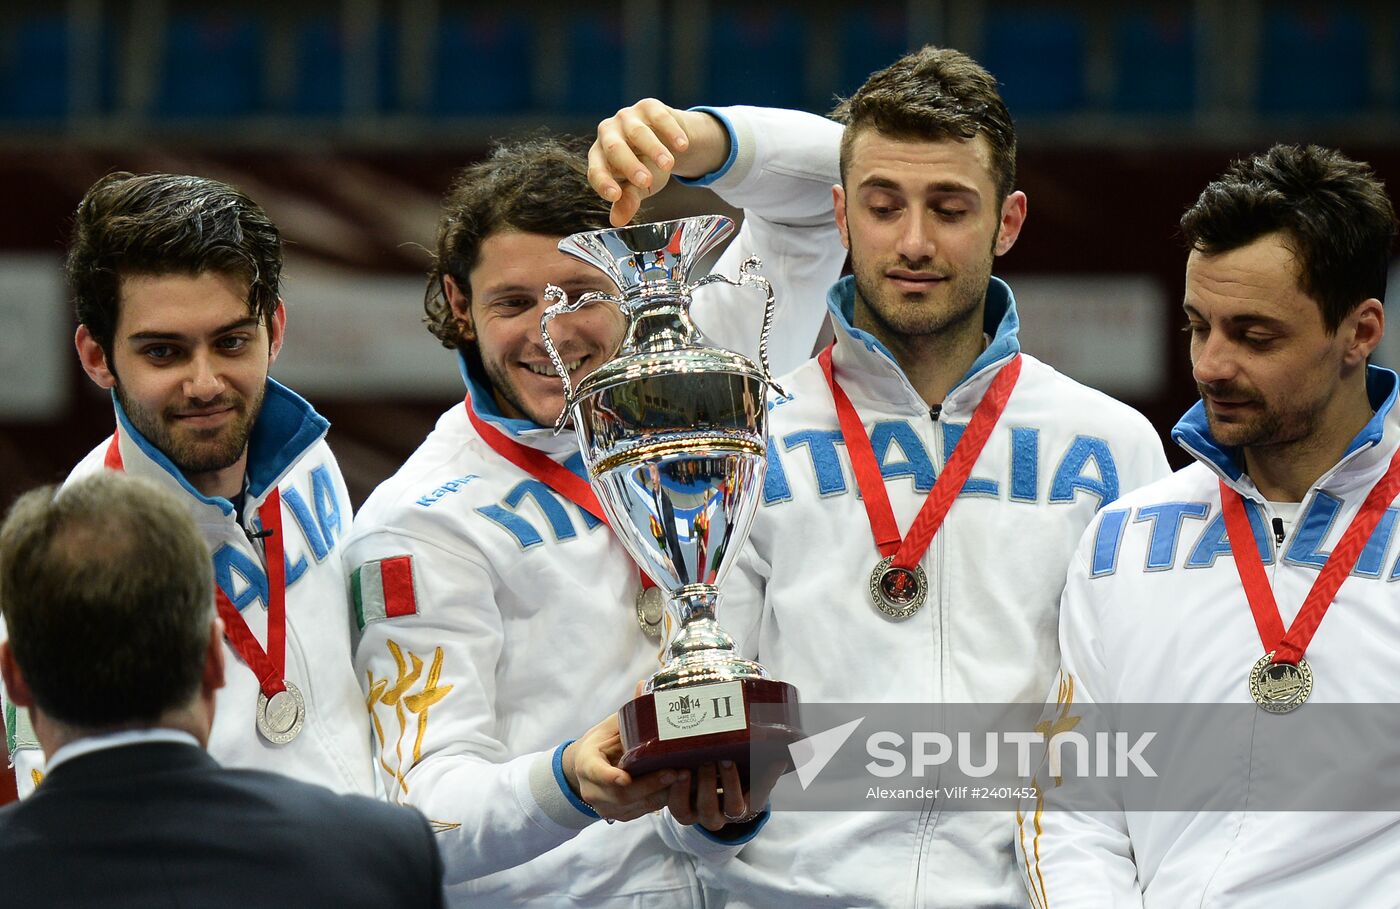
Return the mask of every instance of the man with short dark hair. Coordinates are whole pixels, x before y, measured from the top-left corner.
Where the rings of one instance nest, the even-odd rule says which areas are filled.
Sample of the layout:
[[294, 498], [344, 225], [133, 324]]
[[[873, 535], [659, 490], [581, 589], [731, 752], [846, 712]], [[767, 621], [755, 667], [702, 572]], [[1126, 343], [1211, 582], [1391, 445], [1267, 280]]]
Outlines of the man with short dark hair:
[[142, 478], [100, 473], [21, 496], [0, 528], [0, 603], [10, 636], [0, 644], [0, 673], [15, 704], [27, 708], [48, 759], [49, 778], [31, 798], [0, 809], [0, 867], [5, 868], [5, 898], [17, 905], [80, 907], [223, 906], [429, 907], [442, 905], [441, 866], [430, 826], [416, 813], [255, 770], [225, 770], [205, 753], [214, 721], [216, 692], [224, 685], [225, 661], [222, 624], [215, 611], [208, 550], [188, 509], [172, 492]]
[[[1400, 490], [1400, 421], [1396, 373], [1367, 363], [1383, 335], [1386, 274], [1397, 227], [1392, 204], [1369, 166], [1322, 147], [1281, 145], [1237, 162], [1206, 188], [1180, 221], [1188, 246], [1184, 307], [1190, 333], [1193, 374], [1201, 397], [1171, 433], [1196, 462], [1101, 511], [1084, 535], [1071, 565], [1061, 611], [1062, 676], [1052, 701], [1064, 715], [1087, 716], [1095, 704], [1241, 705], [1210, 742], [1169, 740], [1158, 753], [1179, 756], [1208, 748], [1223, 759], [1187, 771], [1207, 781], [1212, 809], [1171, 799], [1122, 807], [1120, 783], [1097, 784], [1119, 804], [1075, 800], [1095, 783], [1047, 784], [1024, 808], [1018, 850], [1036, 906], [1389, 906], [1400, 835], [1393, 803], [1364, 801], [1365, 813], [1282, 812], [1286, 800], [1268, 796], [1269, 784], [1296, 758], [1330, 705], [1394, 703], [1396, 586], [1395, 501]], [[1309, 762], [1321, 808], [1351, 781]], [[1184, 779], [1160, 763], [1154, 769], [1185, 799]], [[1388, 754], [1367, 756], [1368, 768], [1394, 763], [1393, 740]], [[1298, 738], [1279, 749], [1276, 731], [1292, 729]]]
[[[1012, 249], [1026, 216], [1026, 196], [1015, 189], [1015, 133], [993, 76], [961, 52], [926, 46], [876, 73], [845, 103], [840, 182], [833, 190], [836, 223], [854, 272], [831, 287], [828, 303], [837, 341], [819, 357], [780, 379], [790, 397], [772, 402], [768, 476], [749, 540], [726, 583], [723, 621], [744, 651], [799, 691], [804, 702], [1011, 703], [1040, 698], [1057, 664], [1053, 622], [1073, 542], [1101, 506], [1167, 471], [1160, 441], [1141, 414], [1019, 352], [1017, 307], [1008, 285], [991, 275], [994, 258]], [[728, 893], [728, 906], [1007, 906], [1023, 902], [1007, 819], [989, 811], [949, 812], [931, 801], [925, 810], [824, 813], [774, 810], [765, 828], [736, 854], [728, 828], [716, 840], [691, 826], [665, 828], [678, 846], [700, 855], [701, 880]], [[688, 805], [671, 805], [682, 822], [694, 819]]]
[[[619, 752], [605, 721], [657, 667], [658, 599], [643, 599], [640, 573], [591, 500], [575, 438], [551, 431], [563, 404], [563, 386], [540, 339], [546, 284], [561, 286], [572, 299], [589, 291], [617, 291], [602, 272], [557, 250], [566, 234], [609, 227], [610, 207], [587, 183], [583, 145], [538, 138], [505, 143], [459, 175], [446, 197], [427, 299], [429, 329], [458, 354], [468, 392], [399, 471], [366, 501], [345, 550], [363, 631], [355, 653], [379, 740], [378, 762], [389, 797], [418, 807], [440, 825], [450, 898], [471, 906], [699, 907], [703, 900], [690, 859], [666, 848], [645, 815], [663, 806], [680, 774], [665, 770], [635, 780], [604, 759]], [[836, 172], [837, 126], [814, 115], [740, 108], [696, 114], [685, 150], [674, 153], [676, 173], [709, 180], [725, 199], [749, 206], [743, 229], [713, 270], [734, 277], [744, 256], [758, 254], [779, 298], [770, 354], [777, 369], [808, 357], [823, 320], [816, 294], [840, 272], [839, 245], [831, 219], [829, 189]], [[554, 321], [550, 332], [574, 383], [611, 358], [622, 339], [623, 323], [611, 306], [593, 306]], [[717, 286], [697, 293], [695, 320], [711, 339], [755, 357], [764, 305], [761, 293]], [[723, 826], [710, 767], [708, 821]]]
[[[66, 268], [79, 324], [74, 339], [82, 366], [94, 383], [112, 391], [117, 430], [76, 466], [69, 480], [106, 469], [147, 477], [179, 494], [200, 527], [211, 555], [232, 666], [210, 742], [210, 753], [229, 766], [269, 769], [345, 792], [374, 793], [368, 722], [350, 656], [350, 613], [337, 548], [351, 520], [351, 506], [338, 466], [324, 440], [328, 424], [305, 400], [267, 376], [283, 344], [286, 315], [280, 295], [282, 248], [278, 229], [249, 197], [224, 183], [196, 176], [114, 173], [94, 183], [77, 207]], [[6, 725], [22, 796], [42, 779], [42, 756], [21, 712], [7, 704]]]

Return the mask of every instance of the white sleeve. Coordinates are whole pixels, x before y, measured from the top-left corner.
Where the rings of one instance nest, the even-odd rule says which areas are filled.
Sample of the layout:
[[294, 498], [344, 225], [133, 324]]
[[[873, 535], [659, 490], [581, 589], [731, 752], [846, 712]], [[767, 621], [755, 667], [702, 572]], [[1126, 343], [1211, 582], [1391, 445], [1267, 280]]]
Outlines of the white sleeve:
[[[1116, 810], [1082, 810], [1074, 795], [1077, 781], [1067, 775], [1057, 780], [1044, 765], [1035, 776], [1036, 798], [1024, 800], [1017, 814], [1017, 857], [1032, 905], [1040, 909], [1103, 909], [1141, 909], [1143, 902], [1121, 799]], [[1101, 715], [1093, 709], [1095, 695], [1107, 691], [1102, 645], [1082, 544], [1072, 561], [1061, 604], [1060, 635], [1063, 668], [1048, 698], [1046, 712], [1053, 729], [1071, 729], [1087, 714]], [[1103, 804], [1105, 781], [1085, 781], [1085, 785], [1096, 787], [1094, 805]], [[1092, 521], [1084, 540], [1091, 541], [1098, 525]]]
[[376, 764], [389, 800], [414, 806], [429, 818], [436, 833], [449, 885], [522, 864], [571, 839], [599, 817], [570, 791], [559, 764], [565, 742], [552, 750], [511, 757], [498, 737], [496, 671], [503, 643], [503, 629], [489, 568], [465, 552], [452, 551], [420, 536], [383, 529], [352, 539], [345, 550], [357, 612], [365, 624], [354, 660], [370, 708], [377, 749]]
[[[701, 108], [721, 121], [729, 133], [731, 155], [719, 171], [688, 183], [710, 187], [727, 203], [744, 210], [744, 220], [737, 237], [724, 252], [713, 271], [735, 279], [744, 260], [756, 254], [764, 262], [760, 273], [772, 283], [775, 295], [775, 314], [768, 347], [773, 376], [785, 374], [811, 357], [825, 326], [827, 292], [839, 277], [846, 255], [834, 222], [832, 187], [840, 181], [838, 161], [842, 126], [824, 118], [803, 112], [747, 107]], [[697, 291], [696, 321], [712, 341], [757, 360], [764, 297], [755, 289], [716, 284]]]

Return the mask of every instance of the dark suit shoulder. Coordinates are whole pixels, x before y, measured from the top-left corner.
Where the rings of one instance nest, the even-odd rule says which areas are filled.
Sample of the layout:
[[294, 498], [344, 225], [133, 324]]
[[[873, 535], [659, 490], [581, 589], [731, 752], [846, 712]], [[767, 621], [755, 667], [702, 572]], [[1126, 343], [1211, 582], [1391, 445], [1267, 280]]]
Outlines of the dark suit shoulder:
[[[245, 791], [250, 798], [276, 805], [288, 823], [300, 825], [315, 842], [315, 852], [334, 852], [361, 879], [378, 869], [388, 878], [416, 891], [423, 882], [431, 880], [433, 890], [440, 890], [442, 870], [434, 835], [427, 819], [415, 809], [352, 794], [343, 794], [276, 774], [259, 771], [239, 769], [220, 772], [221, 782]], [[404, 904], [435, 906], [435, 901]], [[294, 846], [311, 846], [311, 842], [302, 840]]]
[[324, 787], [301, 782], [279, 774], [249, 769], [222, 769], [218, 775], [227, 786], [244, 789], [249, 795], [272, 799], [289, 810], [304, 814], [318, 822], [334, 817], [351, 822], [357, 819], [369, 820], [377, 826], [390, 825], [413, 827], [425, 822], [421, 814], [413, 809], [359, 795], [338, 793]]
[[436, 907], [442, 904], [442, 868], [430, 824], [415, 810], [332, 791], [271, 773], [221, 768], [211, 762], [191, 763], [143, 776], [95, 772], [91, 763], [83, 775], [58, 769], [27, 801], [0, 809], [0, 867], [24, 867], [6, 894], [34, 905], [130, 907], [194, 906], [245, 909], [294, 905], [352, 907]]

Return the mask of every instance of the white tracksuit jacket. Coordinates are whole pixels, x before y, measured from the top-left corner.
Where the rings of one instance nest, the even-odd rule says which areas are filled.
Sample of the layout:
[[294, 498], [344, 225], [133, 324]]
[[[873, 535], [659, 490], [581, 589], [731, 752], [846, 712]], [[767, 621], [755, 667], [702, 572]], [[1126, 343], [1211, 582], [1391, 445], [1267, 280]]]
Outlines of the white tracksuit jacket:
[[[1276, 717], [1256, 708], [1240, 713], [1248, 718], [1222, 734], [1233, 738], [1212, 748], [1236, 756], [1211, 772], [1211, 789], [1229, 811], [1057, 811], [1057, 787], [1045, 786], [1047, 802], [1025, 802], [1017, 851], [1036, 907], [1261, 909], [1283, 905], [1356, 909], [1394, 907], [1400, 898], [1400, 817], [1393, 813], [1240, 811], [1283, 752], [1258, 745], [1256, 739], [1301, 722], [1321, 705], [1400, 702], [1394, 669], [1400, 644], [1400, 548], [1394, 543], [1397, 507], [1391, 506], [1304, 653], [1315, 674], [1310, 700], [1291, 714]], [[1247, 685], [1248, 670], [1265, 653], [1224, 531], [1219, 480], [1244, 496], [1284, 627], [1294, 620], [1325, 559], [1400, 446], [1400, 414], [1395, 411], [1397, 376], [1388, 370], [1370, 366], [1367, 379], [1374, 416], [1342, 458], [1311, 487], [1281, 544], [1273, 533], [1275, 513], [1250, 480], [1233, 450], [1222, 449], [1211, 437], [1200, 402], [1177, 424], [1172, 437], [1198, 460], [1172, 476], [1132, 493], [1098, 515], [1076, 550], [1062, 604], [1060, 636], [1065, 676], [1073, 681], [1072, 704], [1253, 704]], [[1399, 748], [1373, 756], [1377, 774], [1394, 772]]]
[[[791, 397], [771, 406], [769, 467], [764, 500], [744, 553], [723, 585], [719, 621], [779, 679], [794, 684], [803, 703], [1039, 702], [1059, 662], [1055, 633], [1059, 598], [1072, 548], [1096, 511], [1127, 490], [1167, 474], [1160, 438], [1139, 413], [1023, 354], [1022, 375], [969, 480], [921, 561], [932, 583], [924, 608], [902, 623], [885, 618], [869, 601], [868, 575], [880, 558], [839, 431], [832, 395], [815, 360], [781, 380]], [[762, 831], [738, 851], [672, 824], [662, 828], [670, 840], [700, 856], [702, 881], [729, 892], [730, 907], [1002, 907], [1026, 903], [1011, 851], [1013, 829], [1006, 815], [983, 811], [941, 812], [932, 804], [922, 812], [823, 813], [776, 810]], [[986, 327], [993, 340], [934, 416], [881, 343], [851, 325], [855, 286], [849, 276], [832, 288], [829, 300], [838, 339], [832, 356], [835, 374], [870, 434], [901, 533], [906, 532], [996, 370], [1019, 350], [1016, 306], [1008, 286], [994, 277], [987, 291]]]
[[[501, 457], [478, 438], [461, 403], [449, 410], [409, 461], [371, 496], [357, 518], [345, 557], [367, 621], [355, 661], [370, 698], [381, 748], [379, 764], [389, 797], [419, 807], [438, 828], [451, 900], [462, 906], [688, 907], [701, 904], [692, 859], [667, 849], [649, 818], [615, 826], [601, 823], [569, 790], [559, 768], [563, 746], [633, 697], [635, 683], [658, 669], [657, 645], [644, 636], [634, 615], [639, 571], [608, 528]], [[791, 367], [809, 356], [826, 312], [811, 305], [839, 271], [843, 255], [832, 218], [830, 186], [837, 181], [838, 126], [815, 116], [788, 112], [731, 109], [718, 113], [730, 130], [733, 153], [724, 170], [706, 181], [729, 202], [747, 209], [743, 229], [714, 270], [734, 277], [742, 257], [757, 252], [781, 302], [771, 350], [775, 369]], [[719, 285], [699, 292], [695, 317], [712, 340], [755, 356], [763, 299], [756, 291]], [[480, 376], [466, 375], [472, 408], [507, 435], [583, 473], [575, 437], [500, 416]]]
[[[339, 547], [351, 527], [352, 509], [338, 464], [324, 440], [328, 424], [305, 400], [273, 380], [268, 380], [263, 405], [250, 438], [246, 495], [241, 525], [232, 502], [204, 496], [192, 487], [170, 460], [135, 430], [114, 398], [121, 469], [168, 487], [185, 501], [210, 548], [216, 581], [239, 610], [259, 643], [267, 643], [266, 565], [261, 545], [250, 540], [259, 507], [274, 487], [281, 490], [286, 577], [286, 675], [303, 693], [307, 712], [304, 728], [293, 742], [280, 746], [266, 742], [254, 728], [259, 688], [256, 676], [225, 640], [226, 686], [219, 690], [208, 751], [224, 766], [277, 772], [342, 792], [376, 795], [368, 719], [351, 660], [352, 617], [345, 590]], [[43, 767], [43, 755], [14, 710], [7, 703], [6, 724], [21, 795], [30, 793]], [[68, 482], [104, 469], [111, 438], [107, 438], [72, 470]]]

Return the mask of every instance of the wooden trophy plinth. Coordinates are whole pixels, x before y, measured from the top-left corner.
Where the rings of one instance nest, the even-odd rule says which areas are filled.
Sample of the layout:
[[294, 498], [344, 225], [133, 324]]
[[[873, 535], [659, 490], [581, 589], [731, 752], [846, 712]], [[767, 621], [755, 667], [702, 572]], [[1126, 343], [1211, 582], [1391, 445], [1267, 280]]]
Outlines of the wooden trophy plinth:
[[[663, 769], [688, 769], [723, 760], [734, 761], [745, 787], [749, 787], [751, 754], [756, 746], [786, 762], [786, 770], [792, 767], [786, 746], [804, 737], [800, 726], [797, 690], [792, 684], [774, 680], [748, 678], [699, 684], [653, 692], [634, 699], [619, 710], [622, 743], [625, 750], [619, 766], [635, 777]], [[765, 704], [762, 721], [753, 721], [753, 707]]]

